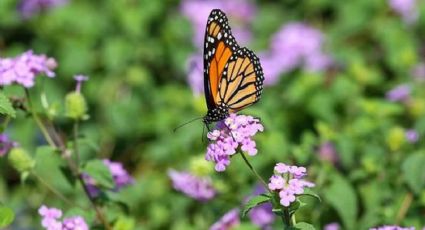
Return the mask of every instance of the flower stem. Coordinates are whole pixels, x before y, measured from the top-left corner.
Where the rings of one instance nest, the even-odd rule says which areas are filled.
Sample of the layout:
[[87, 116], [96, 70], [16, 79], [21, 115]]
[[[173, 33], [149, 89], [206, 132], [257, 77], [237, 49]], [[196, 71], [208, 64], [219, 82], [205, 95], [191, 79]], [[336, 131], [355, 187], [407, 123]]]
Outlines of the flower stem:
[[263, 185], [268, 192], [272, 193], [268, 187], [267, 184], [263, 178], [262, 178], [251, 164], [242, 151], [239, 150], [239, 152], [242, 157], [244, 161], [252, 172]]
[[48, 131], [41, 120], [38, 116], [36, 112], [34, 110], [30, 95], [29, 91], [26, 87], [25, 90], [26, 97], [28, 102], [29, 110], [31, 114], [38, 126], [44, 137], [50, 146], [57, 148], [56, 144], [54, 142], [50, 136]]
[[[75, 206], [75, 203], [66, 198], [65, 196], [53, 187], [48, 183], [41, 177], [36, 173], [34, 171], [30, 173], [37, 179], [49, 190], [54, 194], [65, 202], [69, 205], [71, 206]], [[80, 208], [84, 210], [86, 210], [88, 209], [79, 205], [76, 205]]]
[[403, 200], [402, 205], [399, 210], [396, 217], [396, 222], [394, 223], [398, 224], [403, 220], [412, 202], [413, 198], [413, 196], [411, 192], [408, 192]]

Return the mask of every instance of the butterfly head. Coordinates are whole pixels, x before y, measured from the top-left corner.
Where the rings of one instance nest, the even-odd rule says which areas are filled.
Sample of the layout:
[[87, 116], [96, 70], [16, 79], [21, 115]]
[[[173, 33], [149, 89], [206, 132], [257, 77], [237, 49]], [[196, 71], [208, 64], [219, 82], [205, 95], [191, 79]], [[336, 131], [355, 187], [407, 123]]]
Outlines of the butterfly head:
[[208, 110], [207, 114], [203, 117], [203, 122], [207, 125], [212, 123], [213, 122], [220, 121], [228, 117], [229, 115], [229, 109], [228, 107], [224, 105], [221, 105], [219, 106]]

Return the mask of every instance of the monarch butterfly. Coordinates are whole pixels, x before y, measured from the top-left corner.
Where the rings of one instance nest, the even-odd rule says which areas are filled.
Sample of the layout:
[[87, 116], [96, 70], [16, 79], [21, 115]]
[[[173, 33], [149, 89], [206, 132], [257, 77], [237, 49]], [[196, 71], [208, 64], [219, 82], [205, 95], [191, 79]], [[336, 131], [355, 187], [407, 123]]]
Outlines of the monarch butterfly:
[[244, 47], [240, 47], [233, 36], [225, 13], [218, 9], [213, 9], [210, 14], [207, 22], [204, 43], [204, 89], [206, 102], [208, 110], [207, 114], [203, 118], [203, 122], [208, 126], [210, 123], [222, 120], [229, 116], [229, 113], [234, 113], [256, 102], [260, 99], [263, 87], [264, 76], [258, 57], [250, 50]]

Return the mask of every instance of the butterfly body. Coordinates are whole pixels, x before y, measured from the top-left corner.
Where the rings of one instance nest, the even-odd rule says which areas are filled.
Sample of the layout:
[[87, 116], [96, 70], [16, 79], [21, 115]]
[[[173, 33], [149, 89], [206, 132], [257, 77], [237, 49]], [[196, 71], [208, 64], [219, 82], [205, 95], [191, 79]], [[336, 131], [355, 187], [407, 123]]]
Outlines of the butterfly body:
[[250, 50], [244, 47], [240, 47], [233, 36], [226, 16], [221, 10], [215, 9], [210, 14], [206, 28], [204, 52], [204, 87], [206, 103], [208, 108], [208, 112], [203, 119], [204, 123], [207, 124], [225, 119], [231, 113], [236, 112], [260, 100], [264, 78], [262, 69], [258, 57]]

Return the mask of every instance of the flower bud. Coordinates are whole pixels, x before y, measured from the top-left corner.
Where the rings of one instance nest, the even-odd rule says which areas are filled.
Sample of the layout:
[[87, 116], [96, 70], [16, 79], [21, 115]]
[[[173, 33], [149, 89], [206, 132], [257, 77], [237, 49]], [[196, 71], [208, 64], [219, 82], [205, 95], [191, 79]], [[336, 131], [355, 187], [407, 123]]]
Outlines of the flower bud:
[[403, 129], [399, 127], [393, 127], [395, 128], [391, 128], [387, 136], [386, 140], [389, 147], [391, 151], [395, 151], [399, 150], [404, 143], [405, 141], [405, 133]]
[[12, 166], [14, 168], [19, 172], [21, 173], [25, 173], [29, 171], [34, 168], [35, 164], [35, 162], [32, 158], [23, 148], [17, 147], [11, 150], [8, 158], [9, 162]]
[[66, 115], [67, 116], [73, 119], [78, 120], [85, 118], [87, 110], [86, 102], [84, 97], [81, 93], [77, 92], [72, 92], [68, 94], [67, 94], [65, 99], [65, 103]]
[[190, 160], [190, 170], [194, 175], [201, 176], [205, 176], [210, 174], [213, 170], [213, 165], [206, 161], [205, 162], [205, 158], [202, 156], [198, 157], [195, 157]]

